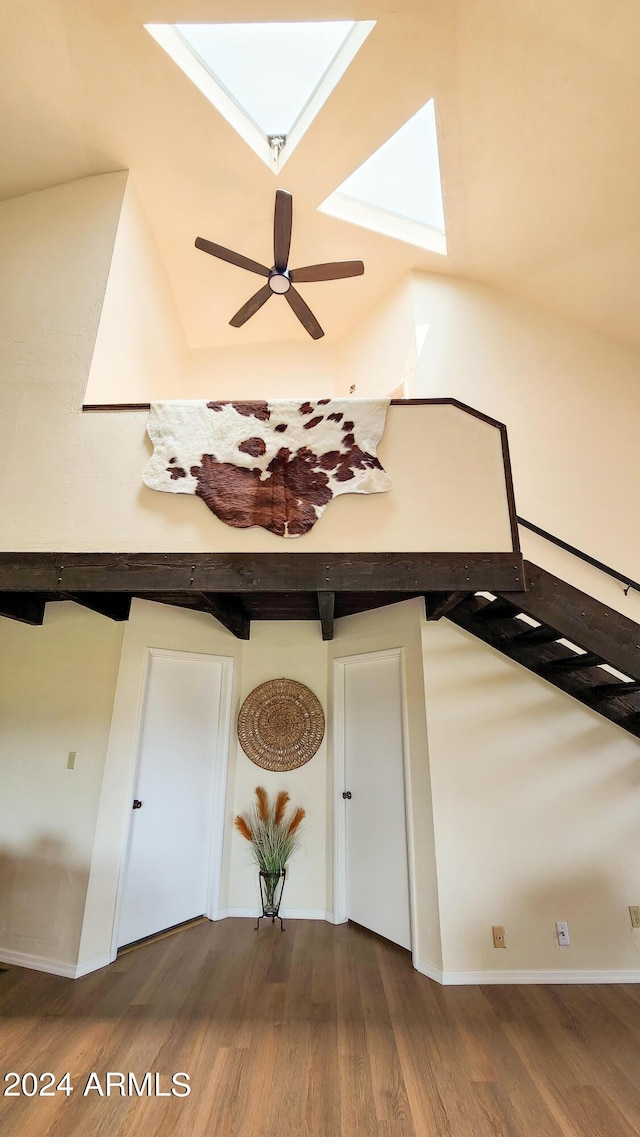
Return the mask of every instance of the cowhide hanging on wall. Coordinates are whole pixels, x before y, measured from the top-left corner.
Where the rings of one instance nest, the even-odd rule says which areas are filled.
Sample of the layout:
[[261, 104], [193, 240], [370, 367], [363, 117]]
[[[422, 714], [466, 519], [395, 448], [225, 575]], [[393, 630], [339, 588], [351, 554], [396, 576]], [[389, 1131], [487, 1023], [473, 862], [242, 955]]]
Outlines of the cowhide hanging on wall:
[[321, 400], [311, 401], [276, 400], [267, 402], [193, 401], [152, 403], [147, 430], [155, 449], [142, 477], [149, 488], [167, 492], [197, 494], [224, 523], [241, 528], [259, 526], [282, 537], [298, 537], [309, 531], [332, 498], [344, 493], [374, 493], [387, 491], [392, 483], [377, 458], [376, 447], [383, 433], [389, 400]]

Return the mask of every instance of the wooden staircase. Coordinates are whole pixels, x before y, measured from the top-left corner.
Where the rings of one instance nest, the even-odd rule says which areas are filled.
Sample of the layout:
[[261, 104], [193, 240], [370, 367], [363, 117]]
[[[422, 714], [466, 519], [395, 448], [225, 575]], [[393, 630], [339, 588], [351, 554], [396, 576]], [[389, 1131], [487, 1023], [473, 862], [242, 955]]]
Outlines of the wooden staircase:
[[449, 604], [443, 599], [430, 607], [427, 596], [427, 617], [435, 620], [444, 614], [451, 621], [634, 735], [640, 738], [640, 625], [535, 565], [525, 561], [527, 592], [451, 594]]

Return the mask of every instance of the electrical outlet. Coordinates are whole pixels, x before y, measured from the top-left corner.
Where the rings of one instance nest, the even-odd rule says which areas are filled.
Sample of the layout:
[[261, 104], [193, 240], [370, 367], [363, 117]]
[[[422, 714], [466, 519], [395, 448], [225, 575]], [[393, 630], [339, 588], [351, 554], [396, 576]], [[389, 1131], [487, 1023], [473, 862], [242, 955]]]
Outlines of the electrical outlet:
[[71, 750], [68, 754], [67, 765], [67, 769], [73, 770], [75, 767], [76, 756], [77, 752]]
[[493, 926], [492, 929], [494, 948], [506, 948], [505, 937], [505, 930], [503, 926]]
[[558, 944], [561, 946], [570, 946], [570, 939], [568, 925], [567, 921], [558, 921], [556, 924], [556, 929]]
[[632, 926], [635, 928], [640, 928], [640, 905], [635, 905], [633, 906], [629, 906], [629, 912]]

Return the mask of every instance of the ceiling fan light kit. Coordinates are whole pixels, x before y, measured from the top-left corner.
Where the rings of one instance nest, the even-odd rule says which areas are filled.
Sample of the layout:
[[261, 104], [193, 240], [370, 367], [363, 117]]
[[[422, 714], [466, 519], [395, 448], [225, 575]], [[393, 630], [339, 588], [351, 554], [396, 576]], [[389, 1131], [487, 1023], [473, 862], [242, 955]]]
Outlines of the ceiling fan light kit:
[[199, 236], [194, 243], [198, 249], [227, 262], [267, 278], [267, 282], [236, 312], [229, 322], [231, 326], [240, 327], [264, 305], [274, 295], [284, 295], [292, 310], [312, 339], [320, 339], [325, 334], [311, 310], [297, 290], [294, 284], [339, 279], [362, 275], [364, 271], [363, 261], [352, 261], [332, 262], [293, 269], [288, 268], [292, 228], [293, 206], [292, 195], [284, 190], [276, 190], [274, 217], [274, 265], [270, 268]]

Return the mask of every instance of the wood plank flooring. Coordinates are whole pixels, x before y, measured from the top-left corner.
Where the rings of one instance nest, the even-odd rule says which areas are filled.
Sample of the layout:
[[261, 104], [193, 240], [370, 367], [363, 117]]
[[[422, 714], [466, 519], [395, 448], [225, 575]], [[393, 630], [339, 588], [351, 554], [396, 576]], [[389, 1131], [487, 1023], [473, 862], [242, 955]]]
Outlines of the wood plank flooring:
[[[4, 1137], [321, 1137], [630, 1137], [640, 1134], [640, 988], [634, 985], [578, 986], [441, 987], [412, 970], [408, 953], [354, 926], [290, 920], [284, 932], [269, 924], [254, 933], [252, 920], [231, 919], [198, 925], [120, 957], [114, 965], [75, 982], [13, 967], [0, 976], [0, 1083], [6, 1072], [71, 1074], [71, 1095], [0, 1097], [0, 1131]], [[159, 1090], [170, 1095], [172, 1074], [185, 1071], [190, 1077], [190, 1096], [122, 1096], [116, 1085], [109, 1096], [83, 1092], [93, 1071], [104, 1091], [107, 1072], [133, 1073], [140, 1084], [146, 1071], [159, 1075]]]

